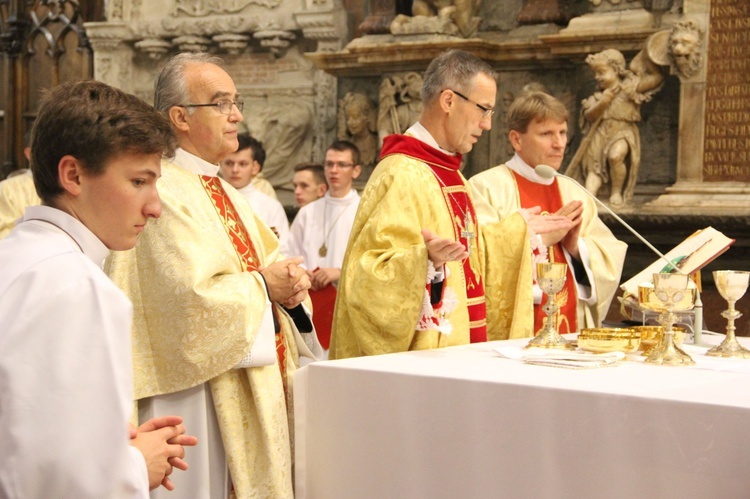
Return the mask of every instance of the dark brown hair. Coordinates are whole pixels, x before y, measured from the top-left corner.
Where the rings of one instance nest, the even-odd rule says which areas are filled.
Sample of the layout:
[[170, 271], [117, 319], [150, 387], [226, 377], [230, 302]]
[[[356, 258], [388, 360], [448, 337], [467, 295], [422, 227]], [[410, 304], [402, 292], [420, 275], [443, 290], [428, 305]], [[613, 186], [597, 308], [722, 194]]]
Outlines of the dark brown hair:
[[58, 166], [62, 157], [68, 155], [75, 157], [91, 175], [98, 175], [103, 173], [109, 161], [119, 153], [172, 155], [177, 145], [177, 140], [166, 117], [139, 98], [93, 79], [64, 83], [50, 90], [46, 96], [32, 128], [31, 147], [31, 167], [38, 195], [47, 204], [63, 192], [58, 176]]

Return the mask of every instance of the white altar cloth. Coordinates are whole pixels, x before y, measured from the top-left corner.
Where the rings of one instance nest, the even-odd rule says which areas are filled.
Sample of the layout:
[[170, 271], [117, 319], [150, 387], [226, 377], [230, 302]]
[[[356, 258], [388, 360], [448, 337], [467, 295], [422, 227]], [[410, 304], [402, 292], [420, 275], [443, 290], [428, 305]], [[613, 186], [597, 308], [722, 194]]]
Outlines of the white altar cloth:
[[528, 340], [512, 340], [459, 347], [314, 363], [294, 374], [296, 433], [296, 495], [300, 498], [668, 498], [749, 498], [750, 488], [750, 361], [707, 358], [694, 346], [690, 351], [698, 365], [691, 367], [654, 366], [630, 359], [615, 367], [579, 370], [525, 364], [521, 361], [502, 358], [493, 348], [525, 345]]

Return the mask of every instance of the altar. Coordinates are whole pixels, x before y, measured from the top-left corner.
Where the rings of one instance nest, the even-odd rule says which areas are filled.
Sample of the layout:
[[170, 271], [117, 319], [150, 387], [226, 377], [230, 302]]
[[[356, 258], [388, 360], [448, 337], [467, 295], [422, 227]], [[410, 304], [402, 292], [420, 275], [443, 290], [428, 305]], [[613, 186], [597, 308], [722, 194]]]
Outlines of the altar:
[[642, 359], [626, 360], [614, 367], [579, 370], [533, 365], [501, 357], [494, 349], [524, 345], [529, 340], [513, 340], [450, 348], [314, 363], [300, 370], [294, 377], [296, 444], [296, 496], [302, 498], [545, 498], [631, 498], [635, 497], [750, 498], [750, 360], [715, 359], [690, 350], [697, 365], [685, 368], [643, 364]]

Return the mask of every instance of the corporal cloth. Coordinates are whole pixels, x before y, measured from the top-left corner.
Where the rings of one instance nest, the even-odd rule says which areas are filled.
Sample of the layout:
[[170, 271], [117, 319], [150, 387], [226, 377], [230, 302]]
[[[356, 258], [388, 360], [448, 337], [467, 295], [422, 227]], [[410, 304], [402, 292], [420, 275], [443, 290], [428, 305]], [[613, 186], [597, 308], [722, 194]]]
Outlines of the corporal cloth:
[[[269, 333], [267, 317], [270, 304], [263, 279], [257, 271], [247, 271], [246, 260], [228, 235], [240, 222], [253, 244], [261, 267], [280, 259], [277, 237], [255, 216], [246, 200], [225, 182], [219, 180], [237, 216], [220, 217], [205, 177], [215, 176], [218, 169], [179, 149], [174, 163], [164, 162], [158, 186], [162, 202], [163, 215], [144, 232], [134, 251], [113, 254], [107, 265], [108, 272], [132, 299], [135, 309], [133, 339], [135, 398], [145, 407], [180, 410], [203, 417], [193, 425], [186, 417], [186, 426], [192, 432], [205, 423], [205, 437], [192, 454], [188, 448], [186, 459], [191, 465], [190, 473], [173, 474], [177, 489], [168, 497], [226, 497], [227, 490], [216, 470], [216, 457], [225, 457], [236, 497], [292, 497], [290, 435], [284, 385], [273, 346], [273, 325]], [[291, 380], [301, 352], [314, 358], [287, 315], [278, 315], [286, 349], [285, 375]], [[239, 363], [271, 334], [271, 356], [259, 367], [236, 368]], [[194, 172], [204, 167], [203, 176]]]
[[0, 497], [12, 499], [61, 497], [70, 498], [147, 498], [149, 486], [145, 462], [140, 452], [128, 444], [127, 425], [132, 412], [132, 374], [130, 344], [131, 305], [125, 296], [102, 272], [101, 265], [109, 250], [80, 222], [62, 211], [44, 205], [27, 208], [23, 219], [7, 238], [0, 242], [0, 450]]
[[[530, 251], [525, 222], [519, 214], [489, 228], [475, 225], [471, 193], [458, 168], [462, 157], [448, 155], [409, 135], [394, 135], [386, 138], [380, 160], [366, 186], [354, 224], [342, 270], [334, 318], [330, 358], [340, 358], [466, 344], [473, 340], [529, 336], [532, 332], [532, 310], [530, 272]], [[440, 303], [431, 303], [433, 272], [428, 276], [428, 255], [421, 232], [422, 228], [472, 247], [467, 261], [446, 263]], [[466, 229], [475, 233], [475, 237], [464, 237]], [[470, 224], [464, 223], [468, 212]]]
[[[530, 196], [525, 197], [519, 194], [519, 186], [533, 182], [537, 184], [548, 183], [548, 188], [553, 190], [552, 195], [558, 195], [562, 204], [579, 199], [583, 204], [583, 218], [580, 232], [579, 247], [581, 258], [590, 286], [574, 286], [572, 290], [575, 294], [574, 300], [577, 305], [577, 329], [600, 326], [607, 314], [611, 302], [617, 290], [628, 245], [616, 239], [599, 217], [594, 201], [571, 179], [556, 176], [553, 182], [534, 175], [531, 167], [516, 156], [506, 165], [500, 165], [475, 175], [469, 181], [474, 190], [480, 223], [501, 220], [518, 212], [519, 208], [534, 207]], [[537, 287], [535, 308], [541, 309], [541, 292]], [[562, 251], [570, 269], [572, 262], [570, 256], [559, 247], [556, 251]], [[518, 177], [514, 172], [521, 172], [521, 180], [517, 182]], [[574, 281], [570, 273], [568, 281]], [[523, 199], [532, 204], [525, 205]]]

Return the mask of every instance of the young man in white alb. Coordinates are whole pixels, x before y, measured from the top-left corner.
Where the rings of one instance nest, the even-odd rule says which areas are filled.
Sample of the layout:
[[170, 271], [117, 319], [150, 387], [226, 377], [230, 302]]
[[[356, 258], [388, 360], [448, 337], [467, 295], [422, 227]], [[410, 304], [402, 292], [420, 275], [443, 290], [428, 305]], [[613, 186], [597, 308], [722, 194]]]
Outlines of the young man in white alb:
[[325, 175], [329, 188], [327, 193], [321, 198], [302, 207], [292, 223], [289, 247], [289, 256], [303, 256], [303, 264], [306, 268], [311, 281], [311, 297], [314, 305], [313, 318], [321, 345], [327, 350], [330, 331], [330, 323], [321, 323], [320, 316], [332, 314], [334, 302], [327, 299], [321, 304], [317, 297], [330, 285], [336, 286], [339, 278], [348, 240], [361, 197], [351, 185], [361, 172], [359, 149], [353, 143], [341, 140], [331, 144], [326, 152], [324, 166]]
[[[281, 249], [285, 251], [289, 235], [289, 223], [284, 208], [277, 199], [258, 189], [254, 180], [261, 171], [266, 155], [261, 143], [256, 139], [247, 134], [238, 134], [237, 138], [239, 143], [238, 150], [225, 158], [220, 164], [221, 176], [244, 196], [250, 203], [256, 215], [268, 225], [279, 238]], [[263, 181], [270, 186], [264, 178]]]
[[149, 220], [158, 218], [162, 210], [156, 184], [161, 172], [160, 158], [173, 152], [176, 143], [167, 120], [140, 99], [93, 80], [61, 84], [53, 89], [38, 113], [32, 139], [34, 182], [43, 205], [28, 207], [22, 219], [0, 244], [0, 458], [0, 498], [27, 499], [55, 497], [98, 498], [147, 498], [150, 490], [162, 485], [172, 490], [170, 475], [173, 468], [186, 469], [183, 445], [196, 445], [195, 437], [184, 435], [180, 417], [154, 418], [128, 434], [128, 425], [133, 409], [133, 384], [131, 358], [132, 305], [103, 272], [100, 265], [110, 250], [132, 249]]

